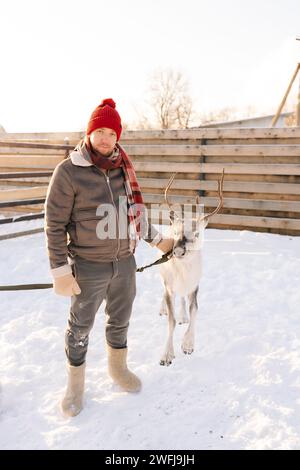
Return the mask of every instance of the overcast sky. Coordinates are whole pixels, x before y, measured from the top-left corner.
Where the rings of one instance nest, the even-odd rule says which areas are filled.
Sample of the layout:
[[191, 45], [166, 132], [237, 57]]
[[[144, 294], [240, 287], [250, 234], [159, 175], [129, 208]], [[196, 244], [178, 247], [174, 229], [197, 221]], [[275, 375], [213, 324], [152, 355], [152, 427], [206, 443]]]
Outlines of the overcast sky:
[[[74, 131], [84, 129], [90, 114], [103, 98], [112, 96], [124, 121], [130, 122], [136, 119], [136, 110], [144, 110], [149, 77], [157, 67], [171, 67], [182, 72], [189, 81], [191, 94], [198, 112], [205, 113], [226, 107], [245, 108], [252, 105], [259, 113], [275, 112], [300, 57], [300, 42], [294, 39], [300, 32], [300, 0], [148, 0], [25, 0], [0, 0], [1, 27], [0, 122], [7, 132], [48, 131]], [[297, 89], [296, 83], [292, 92], [295, 98]]]

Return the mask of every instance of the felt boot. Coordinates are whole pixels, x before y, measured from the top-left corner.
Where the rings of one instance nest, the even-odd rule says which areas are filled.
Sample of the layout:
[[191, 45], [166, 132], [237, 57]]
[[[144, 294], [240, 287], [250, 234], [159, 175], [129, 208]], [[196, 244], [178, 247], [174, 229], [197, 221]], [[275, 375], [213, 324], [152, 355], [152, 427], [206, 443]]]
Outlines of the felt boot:
[[107, 344], [108, 362], [108, 368], [109, 374], [115, 383], [119, 385], [123, 390], [130, 392], [136, 392], [140, 391], [142, 385], [140, 379], [127, 368], [127, 348], [117, 349], [112, 348]]
[[68, 383], [65, 395], [61, 403], [61, 407], [63, 414], [67, 417], [73, 417], [80, 413], [83, 407], [83, 399], [85, 376], [85, 362], [81, 365], [76, 367], [68, 364], [67, 366], [68, 374]]

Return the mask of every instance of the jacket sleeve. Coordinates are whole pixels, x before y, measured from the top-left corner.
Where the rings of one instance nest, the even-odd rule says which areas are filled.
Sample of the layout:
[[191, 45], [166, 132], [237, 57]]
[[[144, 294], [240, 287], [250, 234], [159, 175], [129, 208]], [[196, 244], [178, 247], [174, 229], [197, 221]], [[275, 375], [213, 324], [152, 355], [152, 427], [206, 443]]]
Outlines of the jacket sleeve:
[[68, 263], [67, 234], [67, 226], [69, 222], [75, 198], [75, 194], [71, 180], [63, 161], [55, 168], [48, 187], [45, 205], [45, 223], [44, 227], [46, 238], [46, 242], [52, 277], [59, 277], [72, 272], [71, 267]]

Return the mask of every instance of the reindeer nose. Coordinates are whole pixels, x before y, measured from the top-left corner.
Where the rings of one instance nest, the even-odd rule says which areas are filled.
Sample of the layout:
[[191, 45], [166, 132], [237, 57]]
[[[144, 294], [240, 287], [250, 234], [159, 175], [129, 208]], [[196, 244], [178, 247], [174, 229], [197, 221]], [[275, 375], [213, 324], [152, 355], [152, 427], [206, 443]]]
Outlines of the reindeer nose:
[[174, 256], [179, 258], [184, 256], [185, 252], [185, 248], [184, 248], [180, 246], [179, 246], [174, 249]]

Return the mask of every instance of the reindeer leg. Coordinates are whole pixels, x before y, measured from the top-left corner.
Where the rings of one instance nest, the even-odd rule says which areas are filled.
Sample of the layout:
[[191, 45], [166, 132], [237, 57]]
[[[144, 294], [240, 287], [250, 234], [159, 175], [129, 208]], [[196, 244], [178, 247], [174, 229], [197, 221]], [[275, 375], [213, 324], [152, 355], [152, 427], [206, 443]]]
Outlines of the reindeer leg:
[[167, 309], [168, 319], [168, 337], [166, 345], [165, 351], [160, 360], [160, 365], [164, 365], [169, 366], [172, 362], [175, 356], [174, 354], [173, 337], [173, 333], [175, 328], [176, 322], [174, 316], [174, 296], [166, 288], [165, 293], [165, 300]]
[[178, 322], [179, 324], [188, 323], [189, 320], [186, 311], [186, 303], [185, 298], [183, 295], [180, 299], [181, 304], [179, 313]]
[[167, 315], [167, 308], [165, 298], [165, 294], [164, 294], [162, 299], [159, 313], [160, 316], [165, 315]]
[[184, 335], [182, 343], [182, 349], [183, 353], [187, 354], [191, 354], [194, 350], [195, 330], [195, 325], [196, 317], [198, 309], [197, 296], [199, 287], [197, 287], [192, 293], [188, 295], [189, 303], [189, 307], [190, 319], [188, 327]]

